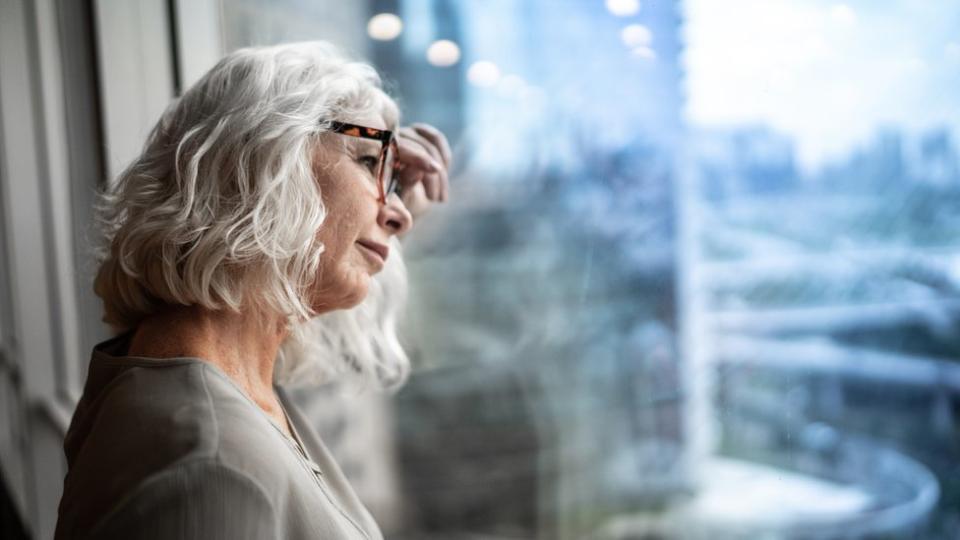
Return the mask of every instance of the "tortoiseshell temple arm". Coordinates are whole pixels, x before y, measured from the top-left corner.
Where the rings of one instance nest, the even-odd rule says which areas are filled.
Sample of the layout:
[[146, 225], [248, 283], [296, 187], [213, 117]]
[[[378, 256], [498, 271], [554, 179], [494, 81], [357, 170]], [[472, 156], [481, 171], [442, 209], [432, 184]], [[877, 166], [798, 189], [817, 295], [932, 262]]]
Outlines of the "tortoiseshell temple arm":
[[381, 141], [382, 143], [387, 144], [391, 139], [394, 133], [390, 130], [385, 130], [336, 121], [331, 122], [331, 131], [351, 136]]

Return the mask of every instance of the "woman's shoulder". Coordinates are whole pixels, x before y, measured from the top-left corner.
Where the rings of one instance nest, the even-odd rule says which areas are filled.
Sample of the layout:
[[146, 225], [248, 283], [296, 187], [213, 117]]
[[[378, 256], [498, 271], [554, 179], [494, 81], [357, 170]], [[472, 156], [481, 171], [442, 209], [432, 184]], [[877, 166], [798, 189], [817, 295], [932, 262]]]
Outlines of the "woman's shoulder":
[[87, 386], [74, 414], [65, 444], [68, 460], [89, 452], [88, 447], [92, 444], [109, 441], [108, 448], [96, 447], [98, 456], [105, 452], [129, 455], [141, 450], [155, 455], [166, 450], [172, 457], [220, 457], [224, 450], [223, 437], [237, 436], [247, 431], [263, 429], [264, 420], [239, 391], [215, 372], [213, 367], [201, 360], [190, 361], [153, 359], [149, 362], [132, 358], [122, 361], [91, 363]]
[[56, 538], [122, 538], [129, 539], [152, 538], [279, 538], [286, 537], [274, 499], [265, 488], [243, 471], [238, 471], [214, 459], [199, 458], [179, 462], [152, 475], [125, 493], [87, 523], [78, 523], [70, 518], [73, 514], [62, 511], [57, 525]]
[[60, 518], [75, 522], [71, 528], [88, 530], [120, 501], [156, 478], [170, 477], [170, 471], [192, 470], [197, 464], [213, 464], [222, 469], [242, 476], [268, 493], [282, 490], [283, 469], [292, 466], [283, 459], [283, 441], [272, 436], [270, 424], [241, 393], [204, 361], [177, 359], [170, 360], [105, 357], [95, 355], [88, 372], [88, 380], [68, 431], [64, 446], [68, 464], [60, 510]]
[[[227, 514], [208, 522], [195, 513], [207, 504], [215, 510], [230, 506], [249, 517], [259, 516], [258, 523], [270, 521], [276, 524], [281, 538], [310, 538], [319, 535], [325, 538], [379, 538], [378, 529], [366, 513], [343, 501], [347, 490], [334, 481], [336, 468], [331, 464], [320, 480], [298, 456], [297, 451], [261, 409], [220, 369], [204, 360], [187, 358], [161, 359], [123, 356], [126, 351], [121, 345], [112, 350], [107, 342], [94, 351], [83, 395], [72, 420], [65, 444], [69, 466], [59, 510], [58, 538], [82, 537], [96, 529], [105, 537], [130, 537], [129, 530], [144, 533], [166, 531], [163, 524], [222, 523]], [[294, 406], [289, 408], [299, 432], [310, 440], [312, 434]], [[245, 534], [234, 537], [271, 537], [256, 532], [262, 529], [244, 527]]]

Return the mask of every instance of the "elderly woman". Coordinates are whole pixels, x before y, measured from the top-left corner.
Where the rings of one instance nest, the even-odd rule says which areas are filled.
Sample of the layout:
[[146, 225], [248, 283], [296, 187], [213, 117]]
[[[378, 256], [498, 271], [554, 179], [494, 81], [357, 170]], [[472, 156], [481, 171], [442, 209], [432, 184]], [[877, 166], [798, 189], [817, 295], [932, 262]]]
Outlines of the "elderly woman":
[[239, 50], [224, 58], [164, 113], [140, 154], [104, 196], [100, 210], [107, 243], [94, 287], [105, 305], [105, 320], [118, 330], [118, 336], [95, 347], [82, 397], [65, 440], [68, 467], [55, 538], [300, 539], [381, 539], [376, 523], [358, 499], [309, 422], [295, 408], [281, 384], [322, 381], [343, 373], [390, 388], [403, 382], [408, 365], [393, 328], [404, 297], [405, 278], [397, 239], [412, 227], [414, 214], [447, 197], [450, 149], [438, 130], [423, 124], [397, 130], [398, 112], [371, 66], [346, 59], [330, 45], [318, 42]]

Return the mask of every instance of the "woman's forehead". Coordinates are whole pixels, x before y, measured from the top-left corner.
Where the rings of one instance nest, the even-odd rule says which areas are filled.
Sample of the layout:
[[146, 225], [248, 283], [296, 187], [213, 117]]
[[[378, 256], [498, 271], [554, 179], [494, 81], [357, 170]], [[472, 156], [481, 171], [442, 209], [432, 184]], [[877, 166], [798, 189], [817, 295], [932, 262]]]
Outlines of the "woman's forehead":
[[350, 123], [382, 130], [391, 129], [386, 124], [384, 117], [382, 115], [375, 112], [369, 112], [361, 115], [353, 115], [344, 119], [339, 118], [337, 119], [343, 122]]

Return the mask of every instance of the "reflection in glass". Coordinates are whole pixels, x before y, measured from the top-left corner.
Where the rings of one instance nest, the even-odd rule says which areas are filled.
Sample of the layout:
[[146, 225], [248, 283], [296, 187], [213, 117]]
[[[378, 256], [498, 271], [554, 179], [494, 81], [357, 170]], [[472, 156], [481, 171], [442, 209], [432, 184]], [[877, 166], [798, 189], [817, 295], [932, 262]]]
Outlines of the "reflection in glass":
[[[347, 2], [224, 0], [229, 46], [299, 39], [329, 39], [372, 60], [401, 100], [405, 120], [431, 122], [449, 135], [456, 152], [450, 204], [439, 206], [405, 242], [413, 289], [405, 336], [418, 371], [390, 407], [324, 407], [315, 393], [313, 411], [349, 410], [351, 420], [327, 432], [326, 441], [350, 464], [347, 471], [391, 538], [457, 538], [472, 534], [506, 538], [747, 538], [836, 537], [945, 538], [960, 526], [958, 317], [960, 173], [957, 139], [960, 77], [959, 10], [950, 3], [775, 1], [602, 2], [414, 0]], [[393, 41], [371, 40], [364, 31], [371, 16], [394, 13], [404, 25]], [[350, 443], [353, 426], [390, 425], [395, 429], [367, 445]], [[431, 43], [455, 43], [456, 60], [429, 61]]]

